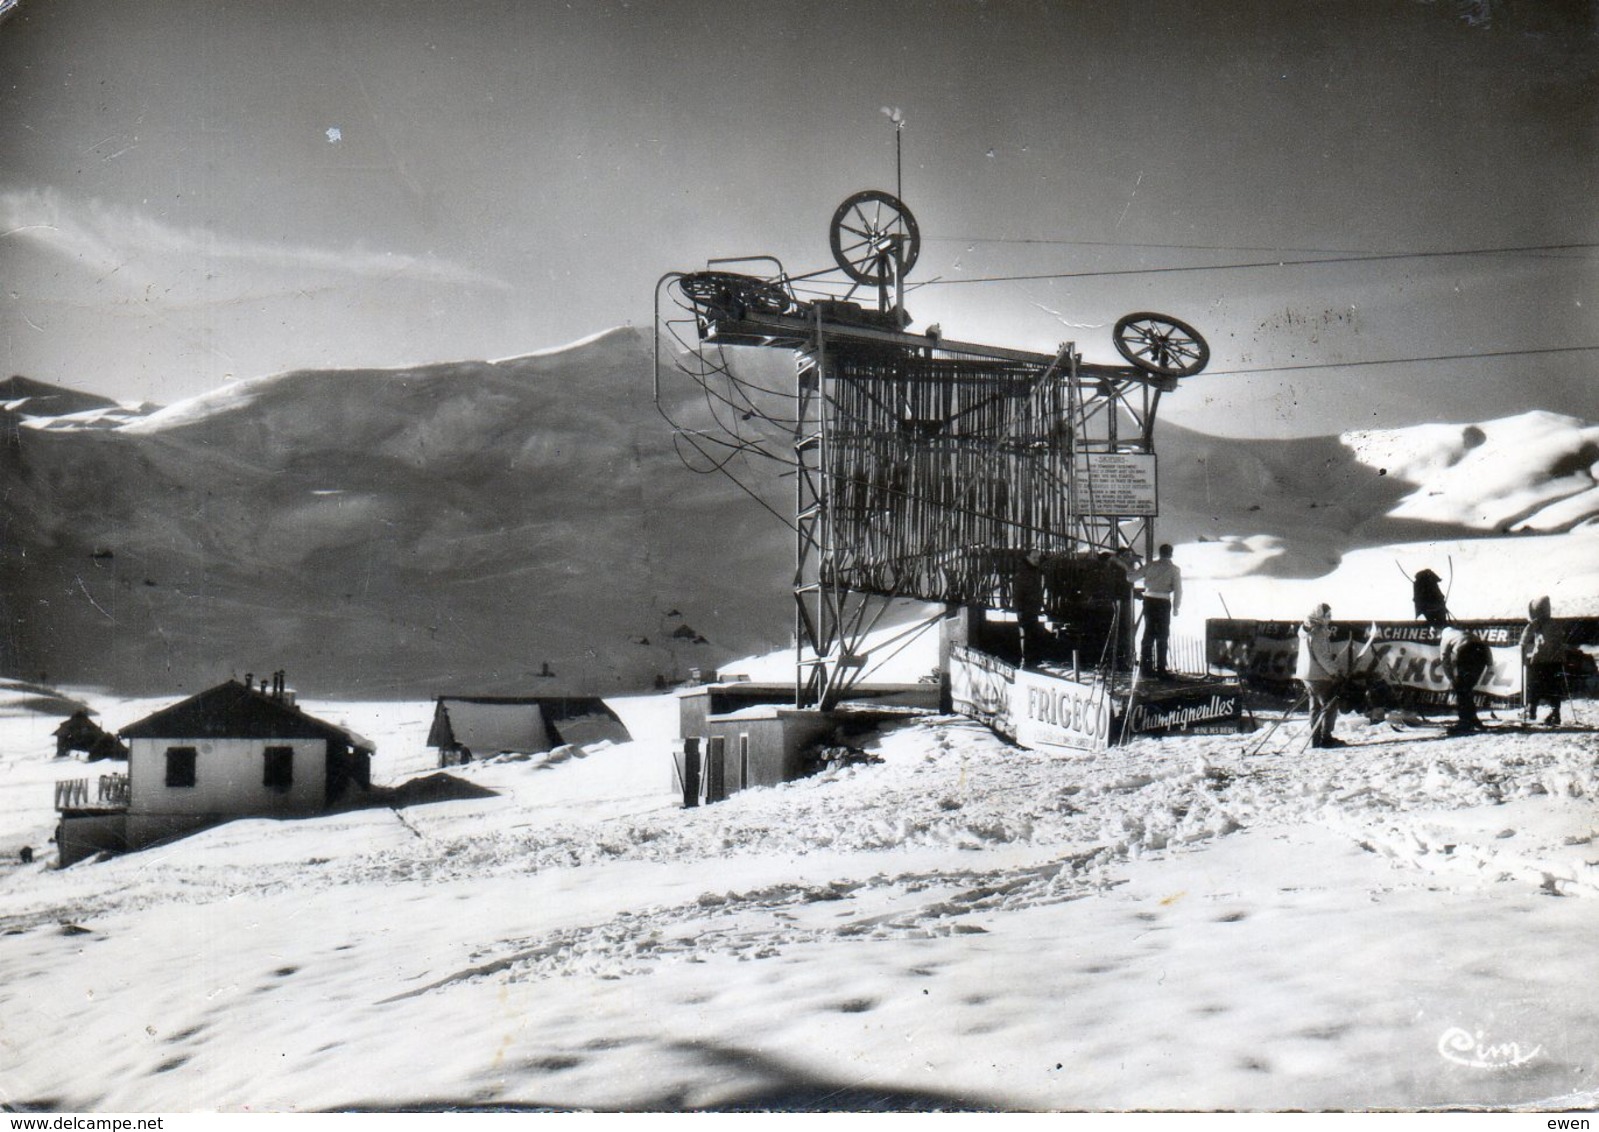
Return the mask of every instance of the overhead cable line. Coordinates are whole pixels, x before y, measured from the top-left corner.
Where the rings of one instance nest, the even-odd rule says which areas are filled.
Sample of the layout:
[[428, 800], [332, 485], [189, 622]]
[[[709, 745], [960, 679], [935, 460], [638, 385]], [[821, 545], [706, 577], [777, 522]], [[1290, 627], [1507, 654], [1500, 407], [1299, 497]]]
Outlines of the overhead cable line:
[[1570, 346], [1423, 356], [1404, 358], [1338, 362], [1309, 363], [1226, 370], [1206, 370], [1205, 377], [1301, 370], [1346, 368], [1464, 360], [1487, 359], [1519, 356], [1599, 351], [1599, 345]]
[[1119, 241], [1074, 240], [1051, 238], [953, 237], [923, 236], [924, 242], [933, 242], [1022, 246], [1028, 245], [1152, 249], [1203, 251], [1268, 252], [1325, 255], [1356, 255], [1373, 254], [1364, 249], [1287, 248], [1270, 246], [1200, 245]]
[[1423, 252], [1387, 253], [1302, 259], [1288, 259], [1226, 264], [1173, 266], [1044, 273], [964, 278], [939, 278], [922, 282], [918, 287], [959, 284], [1103, 277], [1238, 270], [1422, 259], [1447, 258], [1569, 251], [1589, 251], [1599, 248], [1599, 242]]
[[[722, 473], [739, 489], [791, 530], [798, 529], [793, 520], [775, 509], [738, 478], [720, 467], [709, 469], [694, 469], [684, 460], [684, 465], [688, 470], [706, 474]], [[699, 450], [691, 438], [686, 442]], [[680, 433], [674, 440], [674, 446], [681, 437]]]

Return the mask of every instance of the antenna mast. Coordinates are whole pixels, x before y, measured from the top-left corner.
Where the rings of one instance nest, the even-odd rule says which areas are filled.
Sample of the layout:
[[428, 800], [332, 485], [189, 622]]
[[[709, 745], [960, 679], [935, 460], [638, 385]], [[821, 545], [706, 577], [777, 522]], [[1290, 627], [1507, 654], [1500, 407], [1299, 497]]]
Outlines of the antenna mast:
[[896, 169], [896, 185], [895, 196], [900, 200], [904, 200], [902, 172], [902, 132], [905, 122], [904, 116], [899, 107], [881, 107], [881, 112], [891, 121], [895, 129]]

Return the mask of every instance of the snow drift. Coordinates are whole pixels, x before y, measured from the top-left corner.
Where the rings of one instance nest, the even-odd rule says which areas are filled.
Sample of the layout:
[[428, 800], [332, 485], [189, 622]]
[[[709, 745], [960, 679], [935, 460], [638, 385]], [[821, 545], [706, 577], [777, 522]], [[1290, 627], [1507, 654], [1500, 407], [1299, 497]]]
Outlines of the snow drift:
[[[671, 697], [614, 700], [635, 742], [575, 749], [563, 761], [492, 761], [456, 771], [492, 795], [297, 821], [240, 820], [161, 848], [60, 871], [0, 861], [0, 1007], [7, 1023], [0, 1095], [10, 1107], [112, 1112], [536, 1107], [669, 1110], [715, 1108], [1267, 1109], [1592, 1106], [1599, 1010], [1588, 945], [1599, 881], [1593, 801], [1599, 790], [1589, 735], [1492, 733], [1459, 740], [1343, 720], [1348, 749], [1304, 749], [1302, 716], [1259, 747], [1240, 735], [1148, 740], [1078, 759], [1009, 748], [969, 720], [924, 716], [866, 740], [877, 761], [682, 811], [670, 783]], [[30, 835], [53, 778], [83, 765], [51, 759], [46, 716], [0, 717], [0, 799], [34, 798], [32, 813], [0, 809], [0, 845]], [[307, 708], [375, 737], [383, 782], [426, 773], [428, 703], [315, 703]], [[132, 719], [145, 706], [91, 695], [109, 727]]]

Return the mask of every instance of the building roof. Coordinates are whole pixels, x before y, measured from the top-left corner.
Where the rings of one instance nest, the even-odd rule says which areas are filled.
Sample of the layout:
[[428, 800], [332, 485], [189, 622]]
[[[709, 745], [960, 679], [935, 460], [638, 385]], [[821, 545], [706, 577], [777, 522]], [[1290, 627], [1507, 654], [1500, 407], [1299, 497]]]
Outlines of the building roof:
[[534, 753], [549, 750], [568, 742], [592, 742], [603, 738], [623, 742], [630, 738], [617, 715], [597, 697], [482, 697], [439, 697], [427, 745], [438, 748], [464, 747], [482, 755], [505, 752]]
[[531, 753], [549, 750], [560, 744], [559, 734], [553, 734], [538, 703], [492, 703], [442, 699], [438, 702], [428, 744], [439, 747], [463, 747], [482, 754], [506, 752]]
[[262, 739], [320, 738], [371, 752], [375, 745], [348, 729], [312, 717], [283, 699], [231, 679], [122, 728], [119, 733], [124, 738], [187, 739], [247, 738]]

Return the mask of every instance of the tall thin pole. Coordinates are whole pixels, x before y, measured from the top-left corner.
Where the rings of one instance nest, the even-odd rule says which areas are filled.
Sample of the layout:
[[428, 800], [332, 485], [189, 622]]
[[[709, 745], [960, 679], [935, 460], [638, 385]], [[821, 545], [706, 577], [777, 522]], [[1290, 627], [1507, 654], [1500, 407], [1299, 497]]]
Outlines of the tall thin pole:
[[902, 147], [901, 143], [903, 124], [903, 119], [895, 122], [896, 154], [896, 198], [902, 201], [904, 199], [902, 183]]

